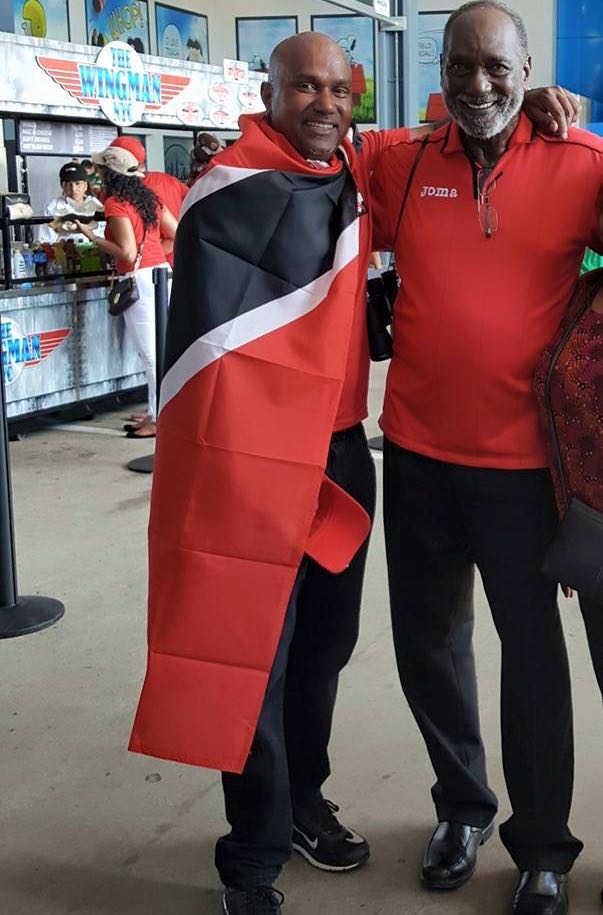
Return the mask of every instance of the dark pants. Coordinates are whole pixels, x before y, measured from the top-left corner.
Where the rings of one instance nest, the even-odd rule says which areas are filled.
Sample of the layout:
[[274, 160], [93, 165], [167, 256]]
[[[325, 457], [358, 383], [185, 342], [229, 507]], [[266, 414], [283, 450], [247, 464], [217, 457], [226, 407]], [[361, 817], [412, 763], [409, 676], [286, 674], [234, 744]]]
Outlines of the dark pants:
[[603, 605], [595, 602], [587, 598], [579, 597], [581, 610], [584, 620], [590, 653], [598, 684], [603, 697]]
[[[328, 749], [339, 674], [349, 659], [357, 640], [363, 576], [368, 546], [365, 542], [346, 571], [338, 575], [329, 574], [310, 559], [304, 560], [291, 597], [282, 634], [248, 762], [241, 776], [223, 773], [226, 815], [232, 831], [216, 843], [216, 865], [223, 883], [228, 886], [271, 885], [290, 856], [292, 835], [291, 803], [318, 792], [330, 772]], [[326, 473], [356, 499], [373, 517], [375, 500], [375, 470], [361, 425], [332, 436]]]
[[479, 569], [502, 647], [501, 717], [504, 772], [514, 814], [499, 828], [502, 840], [519, 868], [567, 872], [583, 846], [567, 829], [573, 782], [572, 713], [567, 655], [556, 600], [556, 587], [540, 573], [541, 558], [556, 529], [557, 516], [548, 470], [495, 470], [442, 463], [384, 442], [384, 512], [394, 640], [401, 683], [424, 738], [437, 779], [432, 792], [438, 818], [485, 827], [497, 811], [497, 800], [487, 784], [484, 748], [480, 736], [477, 685], [472, 642], [474, 566]]

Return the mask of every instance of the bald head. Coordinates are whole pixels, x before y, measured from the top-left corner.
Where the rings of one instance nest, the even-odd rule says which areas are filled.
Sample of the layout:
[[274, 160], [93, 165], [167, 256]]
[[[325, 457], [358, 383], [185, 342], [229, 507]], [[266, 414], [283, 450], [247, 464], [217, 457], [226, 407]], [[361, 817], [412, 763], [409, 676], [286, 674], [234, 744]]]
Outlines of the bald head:
[[274, 49], [271, 55], [269, 65], [269, 78], [272, 83], [286, 77], [287, 73], [294, 72], [299, 69], [303, 69], [314, 55], [325, 55], [333, 61], [339, 60], [341, 66], [349, 70], [351, 80], [351, 69], [347, 56], [339, 44], [328, 36], [322, 33], [310, 31], [297, 34], [281, 41]]
[[269, 81], [262, 85], [262, 96], [271, 125], [286, 136], [289, 141], [304, 158], [328, 161], [350, 127], [352, 114], [351, 69], [347, 56], [340, 46], [327, 36], [317, 32], [304, 32], [282, 41], [274, 50], [270, 58]]

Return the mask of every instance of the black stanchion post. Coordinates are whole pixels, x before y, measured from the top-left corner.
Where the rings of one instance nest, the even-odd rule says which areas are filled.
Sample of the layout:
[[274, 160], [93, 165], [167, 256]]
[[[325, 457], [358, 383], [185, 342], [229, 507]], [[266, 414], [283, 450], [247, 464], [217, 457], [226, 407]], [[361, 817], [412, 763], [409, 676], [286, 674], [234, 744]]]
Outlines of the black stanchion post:
[[[158, 411], [159, 403], [161, 382], [164, 371], [164, 356], [169, 298], [168, 291], [169, 269], [165, 267], [153, 268], [153, 281], [155, 289], [155, 335], [156, 357], [156, 408]], [[131, 460], [126, 467], [133, 472], [149, 474], [153, 472], [154, 455], [150, 454]]]
[[168, 283], [170, 272], [167, 268], [155, 268], [153, 272], [153, 279], [156, 291], [155, 326], [156, 360], [156, 401], [158, 410], [161, 385], [164, 373], [165, 353], [165, 344], [167, 329], [168, 308], [169, 304]]
[[58, 600], [41, 596], [18, 596], [17, 583], [11, 486], [9, 443], [7, 421], [2, 347], [0, 345], [0, 638], [10, 638], [44, 629], [58, 621], [64, 615], [64, 605]]

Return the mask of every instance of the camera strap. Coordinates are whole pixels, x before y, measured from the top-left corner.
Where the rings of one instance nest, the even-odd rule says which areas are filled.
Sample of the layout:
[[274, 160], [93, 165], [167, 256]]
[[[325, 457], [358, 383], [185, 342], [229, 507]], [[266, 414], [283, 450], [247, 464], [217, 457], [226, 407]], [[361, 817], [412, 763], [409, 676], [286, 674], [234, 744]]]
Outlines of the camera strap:
[[420, 148], [416, 156], [411, 168], [400, 208], [393, 240], [392, 249], [392, 256], [390, 264], [390, 269], [396, 269], [395, 260], [395, 251], [400, 228], [402, 219], [419, 164], [423, 156], [430, 138], [430, 134], [422, 140]]

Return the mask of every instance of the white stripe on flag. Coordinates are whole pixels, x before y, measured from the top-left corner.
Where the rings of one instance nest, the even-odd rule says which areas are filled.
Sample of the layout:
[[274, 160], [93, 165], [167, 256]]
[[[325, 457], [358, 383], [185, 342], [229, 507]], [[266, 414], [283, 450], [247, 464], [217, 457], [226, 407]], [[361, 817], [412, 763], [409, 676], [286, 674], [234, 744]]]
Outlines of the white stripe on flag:
[[262, 172], [274, 171], [271, 169], [257, 169], [221, 166], [218, 165], [211, 169], [204, 175], [197, 180], [184, 199], [179, 215], [180, 221], [185, 213], [197, 202], [212, 194], [244, 179]]
[[215, 328], [196, 340], [167, 372], [162, 380], [159, 411], [181, 390], [184, 385], [200, 371], [227, 353], [285, 326], [313, 311], [327, 296], [332, 283], [340, 271], [344, 268], [357, 256], [359, 248], [359, 220], [355, 219], [341, 234], [337, 243], [333, 266], [330, 270], [307, 285], [285, 296], [259, 306]]

